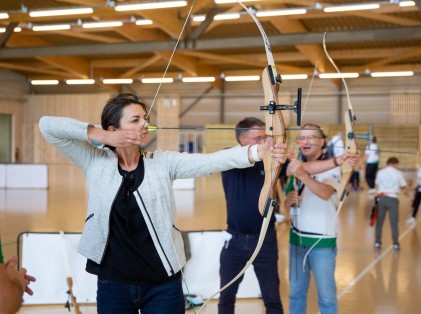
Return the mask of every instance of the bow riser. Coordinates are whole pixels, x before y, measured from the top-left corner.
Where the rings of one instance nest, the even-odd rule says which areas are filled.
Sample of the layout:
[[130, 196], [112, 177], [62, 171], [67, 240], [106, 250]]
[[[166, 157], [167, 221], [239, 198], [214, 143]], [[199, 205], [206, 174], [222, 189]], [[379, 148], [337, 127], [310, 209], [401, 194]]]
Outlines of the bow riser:
[[[355, 117], [350, 109], [349, 109], [345, 111], [344, 116], [345, 128], [347, 132], [347, 136], [345, 138], [345, 148], [347, 152], [353, 153], [357, 153], [357, 148], [355, 138], [353, 134]], [[345, 197], [349, 192], [349, 181], [353, 172], [353, 168], [348, 162], [344, 162], [341, 168], [341, 181], [338, 190], [337, 198], [337, 202], [343, 201]]]
[[[266, 133], [271, 146], [275, 143], [286, 143], [286, 138], [285, 125], [281, 111], [275, 107], [279, 104], [278, 97], [280, 79], [277, 78], [276, 69], [270, 65], [264, 69], [262, 76], [262, 83], [265, 97], [266, 113]], [[265, 154], [263, 161], [264, 165], [265, 178], [259, 199], [259, 211], [263, 217], [267, 217], [271, 207], [274, 208], [277, 204], [275, 185], [279, 177], [281, 169], [281, 165], [272, 158], [270, 149]]]

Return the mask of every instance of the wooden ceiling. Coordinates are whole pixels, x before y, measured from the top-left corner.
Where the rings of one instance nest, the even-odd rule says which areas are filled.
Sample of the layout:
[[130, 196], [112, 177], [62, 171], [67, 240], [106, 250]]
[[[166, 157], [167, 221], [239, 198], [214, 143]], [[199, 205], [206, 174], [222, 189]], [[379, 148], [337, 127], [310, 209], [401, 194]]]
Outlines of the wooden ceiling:
[[[133, 2], [138, 3], [155, 1], [57, 0], [31, 0], [13, 1], [0, 1], [0, 12], [9, 12], [9, 19], [0, 19], [0, 26], [7, 29], [0, 36], [0, 68], [20, 73], [30, 79], [69, 79], [92, 78], [100, 82], [102, 78], [130, 78], [161, 77], [164, 71], [193, 3], [191, 15], [206, 15], [204, 22], [193, 22], [191, 18], [187, 21], [178, 46], [168, 70], [167, 77], [175, 78], [196, 76], [249, 75], [261, 74], [262, 69], [266, 64], [265, 50], [259, 29], [250, 17], [238, 3], [216, 4], [214, 0], [190, 0], [186, 7], [180, 8], [119, 12], [115, 11], [114, 5]], [[258, 18], [269, 38], [279, 74], [313, 74], [316, 63], [318, 73], [335, 72], [324, 54], [322, 44], [323, 34], [327, 31], [327, 49], [342, 72], [357, 72], [361, 74], [377, 71], [399, 71], [404, 70], [421, 71], [421, 0], [416, 0], [417, 6], [400, 7], [397, 0], [381, 1], [381, 8], [370, 11], [353, 11], [338, 13], [327, 13], [317, 8], [349, 3], [366, 3], [370, 1], [257, 0], [245, 2], [247, 6], [259, 11], [290, 8], [309, 8], [306, 15], [264, 17]], [[88, 15], [38, 18], [29, 16], [29, 12], [33, 10], [88, 6], [94, 7], [94, 12]], [[92, 21], [117, 21], [124, 21], [123, 26], [113, 28], [83, 29], [80, 23]], [[71, 30], [34, 32], [31, 26], [71, 23]], [[235, 20], [214, 21], [214, 14], [240, 12], [240, 18]], [[138, 26], [133, 22], [138, 19], [152, 19], [153, 25]], [[12, 31], [16, 27], [22, 28], [20, 32]], [[214, 84], [218, 86], [218, 79]]]

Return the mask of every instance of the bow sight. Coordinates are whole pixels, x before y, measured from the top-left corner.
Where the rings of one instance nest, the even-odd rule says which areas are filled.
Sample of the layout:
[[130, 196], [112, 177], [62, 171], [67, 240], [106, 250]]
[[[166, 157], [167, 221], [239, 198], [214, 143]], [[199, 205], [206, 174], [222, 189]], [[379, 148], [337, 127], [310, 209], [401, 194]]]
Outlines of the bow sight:
[[268, 110], [270, 114], [274, 114], [277, 110], [293, 110], [295, 114], [296, 113], [297, 117], [297, 121], [296, 123], [299, 127], [301, 124], [301, 106], [302, 92], [302, 88], [298, 88], [297, 93], [297, 99], [294, 103], [293, 105], [277, 105], [275, 101], [270, 101], [268, 105], [266, 106], [260, 106], [260, 110]]

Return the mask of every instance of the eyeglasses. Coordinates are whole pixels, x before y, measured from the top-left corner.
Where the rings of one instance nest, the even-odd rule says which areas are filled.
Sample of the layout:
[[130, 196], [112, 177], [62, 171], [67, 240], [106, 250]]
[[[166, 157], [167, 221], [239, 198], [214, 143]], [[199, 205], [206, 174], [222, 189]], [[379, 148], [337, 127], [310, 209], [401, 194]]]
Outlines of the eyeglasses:
[[298, 141], [296, 142], [301, 142], [306, 140], [307, 139], [309, 141], [313, 141], [315, 139], [321, 139], [321, 137], [313, 135], [310, 135], [306, 136], [297, 136], [296, 140]]
[[251, 140], [254, 140], [252, 141], [258, 142], [263, 140], [264, 142], [267, 138], [267, 136], [258, 136], [253, 138], [251, 137], [247, 137]]

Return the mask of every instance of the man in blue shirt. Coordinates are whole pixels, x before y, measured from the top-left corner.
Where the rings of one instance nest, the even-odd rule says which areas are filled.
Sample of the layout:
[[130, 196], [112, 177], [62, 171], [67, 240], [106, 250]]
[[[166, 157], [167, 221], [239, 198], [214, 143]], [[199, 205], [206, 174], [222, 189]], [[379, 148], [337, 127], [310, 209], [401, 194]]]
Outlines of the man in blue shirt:
[[[253, 167], [242, 169], [234, 169], [222, 172], [222, 179], [227, 205], [227, 230], [229, 238], [225, 243], [220, 256], [220, 282], [221, 288], [235, 277], [241, 270], [250, 258], [257, 245], [263, 218], [258, 209], [258, 201], [261, 189], [264, 183], [264, 171], [263, 162], [256, 162]], [[272, 215], [264, 242], [260, 251], [253, 264], [260, 287], [262, 296], [266, 309], [266, 313], [277, 314], [283, 313], [283, 309], [279, 291], [280, 284], [277, 267], [278, 252], [275, 225], [275, 217]], [[236, 127], [236, 137], [239, 145], [244, 146], [264, 143], [266, 139], [264, 122], [256, 118], [251, 117], [240, 121]], [[221, 292], [218, 307], [218, 314], [233, 314], [234, 312], [236, 294], [243, 277]]]

